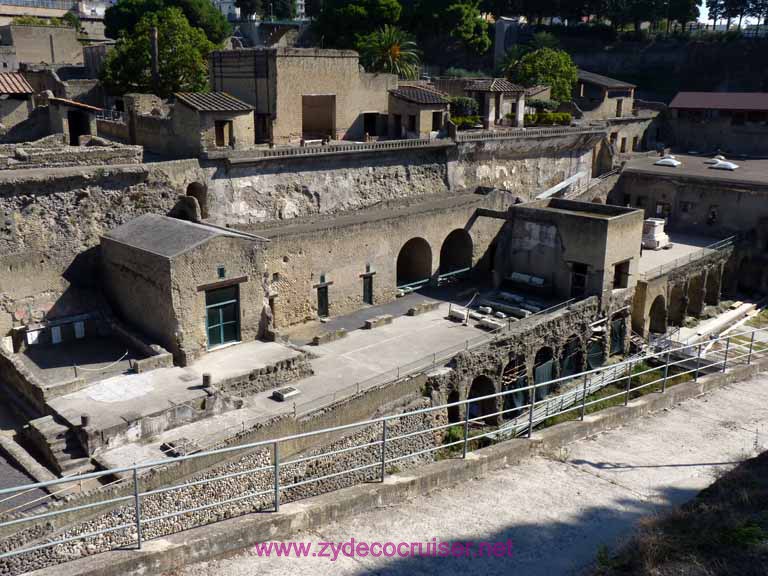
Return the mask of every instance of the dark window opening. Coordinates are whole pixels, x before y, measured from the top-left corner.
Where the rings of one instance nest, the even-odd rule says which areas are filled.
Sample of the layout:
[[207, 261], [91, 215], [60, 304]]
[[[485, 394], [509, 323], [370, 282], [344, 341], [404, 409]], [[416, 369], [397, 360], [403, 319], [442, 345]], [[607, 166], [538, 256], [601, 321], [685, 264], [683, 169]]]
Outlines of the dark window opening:
[[575, 298], [579, 298], [584, 296], [586, 292], [588, 273], [588, 267], [586, 264], [576, 263], [572, 263], [571, 288], [571, 297]]
[[617, 117], [621, 117], [623, 112], [623, 99], [618, 99], [616, 102], [616, 115]]
[[627, 139], [628, 138], [624, 137], [621, 139], [620, 152], [622, 153], [626, 153], [627, 149]]
[[617, 289], [628, 288], [629, 277], [630, 261], [626, 261], [614, 265], [614, 269], [613, 288]]
[[229, 121], [214, 121], [215, 137], [215, 143], [216, 147], [227, 147], [232, 145], [232, 123]]
[[378, 113], [363, 113], [364, 130], [365, 134], [369, 136], [376, 136], [378, 135], [377, 131]]
[[363, 276], [363, 302], [369, 305], [373, 305], [373, 275]]
[[417, 124], [416, 115], [409, 115], [408, 118], [408, 128], [407, 128], [409, 132], [416, 132], [417, 128]]
[[639, 151], [639, 138], [638, 136], [634, 136], [632, 142], [632, 150], [635, 151]]
[[442, 124], [443, 114], [440, 110], [432, 113], [432, 131], [440, 131], [442, 128]]
[[325, 318], [329, 316], [329, 303], [328, 286], [322, 286], [317, 288], [318, 308], [318, 316], [321, 318]]

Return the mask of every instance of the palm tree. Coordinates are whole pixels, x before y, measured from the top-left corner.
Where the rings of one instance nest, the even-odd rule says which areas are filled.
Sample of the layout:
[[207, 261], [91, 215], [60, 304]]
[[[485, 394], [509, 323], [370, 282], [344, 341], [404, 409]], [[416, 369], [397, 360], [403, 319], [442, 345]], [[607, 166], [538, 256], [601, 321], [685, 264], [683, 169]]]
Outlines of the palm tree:
[[396, 74], [400, 77], [406, 79], [415, 79], [418, 75], [420, 60], [420, 53], [416, 44], [408, 34], [399, 28], [390, 25], [386, 25], [380, 29], [360, 38], [357, 43], [357, 48], [361, 56], [361, 61], [366, 70]]

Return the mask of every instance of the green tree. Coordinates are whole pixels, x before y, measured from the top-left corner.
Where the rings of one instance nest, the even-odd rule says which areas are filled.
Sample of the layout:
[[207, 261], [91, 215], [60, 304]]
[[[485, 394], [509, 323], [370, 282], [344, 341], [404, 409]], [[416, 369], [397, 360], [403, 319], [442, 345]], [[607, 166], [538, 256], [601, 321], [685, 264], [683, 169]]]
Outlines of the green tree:
[[191, 26], [203, 30], [210, 41], [219, 46], [231, 33], [231, 27], [226, 19], [210, 0], [118, 0], [118, 2], [106, 10], [104, 20], [106, 37], [118, 38], [123, 31], [132, 35], [139, 22], [145, 15], [158, 12], [169, 7], [177, 7], [182, 11]]
[[491, 40], [488, 33], [488, 22], [483, 19], [479, 6], [479, 0], [461, 0], [450, 4], [444, 12], [442, 25], [450, 31], [450, 36], [462, 43], [468, 49], [483, 55], [491, 46]]
[[383, 26], [397, 24], [400, 18], [402, 7], [398, 0], [325, 0], [318, 19], [318, 28], [323, 40], [323, 45], [344, 48], [351, 48], [355, 46], [359, 37], [368, 35]]
[[543, 48], [524, 55], [512, 72], [512, 79], [524, 86], [532, 86], [542, 84], [550, 86], [552, 99], [562, 102], [571, 100], [572, 88], [577, 79], [577, 69], [569, 55], [565, 51]]
[[382, 72], [396, 74], [400, 77], [408, 79], [414, 79], [418, 76], [420, 57], [417, 46], [410, 35], [395, 26], [386, 25], [380, 29], [358, 39], [357, 49], [360, 53], [361, 62], [368, 71]]
[[[108, 54], [101, 76], [101, 81], [110, 93], [120, 95], [129, 92], [150, 92], [165, 98], [178, 91], [206, 91], [208, 86], [207, 55], [215, 47], [202, 30], [192, 27], [180, 9], [174, 7], [147, 14], [140, 20], [132, 34], [121, 35], [112, 51]], [[158, 49], [159, 79], [156, 84], [153, 80], [151, 70], [151, 34], [154, 27], [158, 29]]]
[[688, 22], [697, 21], [700, 15], [699, 6], [702, 0], [669, 0], [669, 19], [675, 21], [684, 27]]

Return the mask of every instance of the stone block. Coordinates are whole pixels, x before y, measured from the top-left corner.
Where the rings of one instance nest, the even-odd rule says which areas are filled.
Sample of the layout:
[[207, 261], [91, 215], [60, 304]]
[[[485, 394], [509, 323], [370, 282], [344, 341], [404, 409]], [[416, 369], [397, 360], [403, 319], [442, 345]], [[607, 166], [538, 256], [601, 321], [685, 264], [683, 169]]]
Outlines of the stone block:
[[391, 324], [393, 319], [392, 315], [380, 315], [365, 321], [364, 326], [365, 329], [373, 329], [384, 325]]
[[435, 310], [439, 307], [440, 303], [436, 301], [432, 302], [422, 302], [412, 307], [408, 310], [408, 316], [415, 316], [431, 311]]
[[316, 346], [331, 342], [342, 338], [347, 336], [347, 332], [345, 329], [342, 328], [337, 330], [324, 332], [320, 334], [315, 336], [312, 341], [312, 345]]

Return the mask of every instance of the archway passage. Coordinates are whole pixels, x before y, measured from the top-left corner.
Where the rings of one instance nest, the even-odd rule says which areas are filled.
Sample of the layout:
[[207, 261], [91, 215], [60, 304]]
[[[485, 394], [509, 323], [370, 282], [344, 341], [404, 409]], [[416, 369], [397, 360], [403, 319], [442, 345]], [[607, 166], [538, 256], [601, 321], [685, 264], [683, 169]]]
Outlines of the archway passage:
[[186, 192], [186, 195], [196, 199], [200, 209], [200, 217], [203, 219], [208, 218], [207, 189], [205, 185], [198, 182], [193, 182], [188, 185]]
[[689, 316], [698, 317], [702, 314], [704, 306], [705, 288], [705, 279], [703, 274], [701, 274], [691, 278], [689, 281], [688, 290], [688, 302], [687, 313]]
[[470, 268], [472, 265], [473, 245], [471, 237], [467, 231], [463, 229], [455, 229], [447, 236], [442, 245], [440, 253], [440, 273], [444, 274]]
[[[469, 415], [470, 419], [480, 418], [487, 416], [483, 421], [488, 425], [492, 425], [496, 424], [498, 420], [497, 416], [488, 416], [497, 412], [496, 405], [496, 398], [486, 398], [486, 399], [468, 404]], [[468, 399], [477, 398], [494, 394], [495, 390], [493, 381], [487, 376], [481, 375], [474, 379], [469, 391]]]
[[567, 341], [563, 349], [561, 357], [561, 368], [560, 377], [572, 376], [582, 371], [583, 367], [584, 359], [580, 337], [574, 334]]
[[[524, 356], [511, 353], [507, 364], [504, 369], [502, 376], [502, 391], [515, 390], [528, 387], [528, 383], [527, 368]], [[511, 410], [504, 415], [505, 419], [512, 419], [519, 415], [522, 411], [523, 407], [527, 406], [529, 402], [529, 390], [522, 390], [504, 396], [504, 410]]]
[[[554, 354], [552, 349], [548, 347], [544, 347], [539, 350], [535, 356], [533, 373], [534, 375], [534, 383], [538, 385], [549, 381], [555, 378], [555, 369]], [[538, 386], [536, 389], [536, 399], [541, 400], [549, 394], [550, 390], [550, 386]]]
[[[448, 409], [448, 419], [449, 423], [453, 423], [461, 421], [461, 406], [456, 406], [450, 406]], [[447, 402], [450, 404], [452, 404], [460, 401], [459, 393], [458, 390], [454, 390], [448, 395]]]
[[604, 344], [601, 337], [593, 337], [588, 346], [587, 351], [587, 365], [590, 370], [602, 367], [605, 361], [605, 353]]
[[397, 286], [401, 286], [423, 281], [430, 280], [432, 269], [432, 254], [430, 246], [428, 242], [422, 238], [418, 238], [411, 239], [403, 245], [399, 253], [397, 261]]
[[705, 302], [707, 305], [716, 306], [720, 303], [721, 298], [723, 269], [720, 267], [710, 269], [707, 275]]
[[649, 332], [657, 334], [665, 334], [667, 331], [667, 317], [666, 302], [663, 295], [659, 295], [654, 300], [651, 307], [649, 317]]

